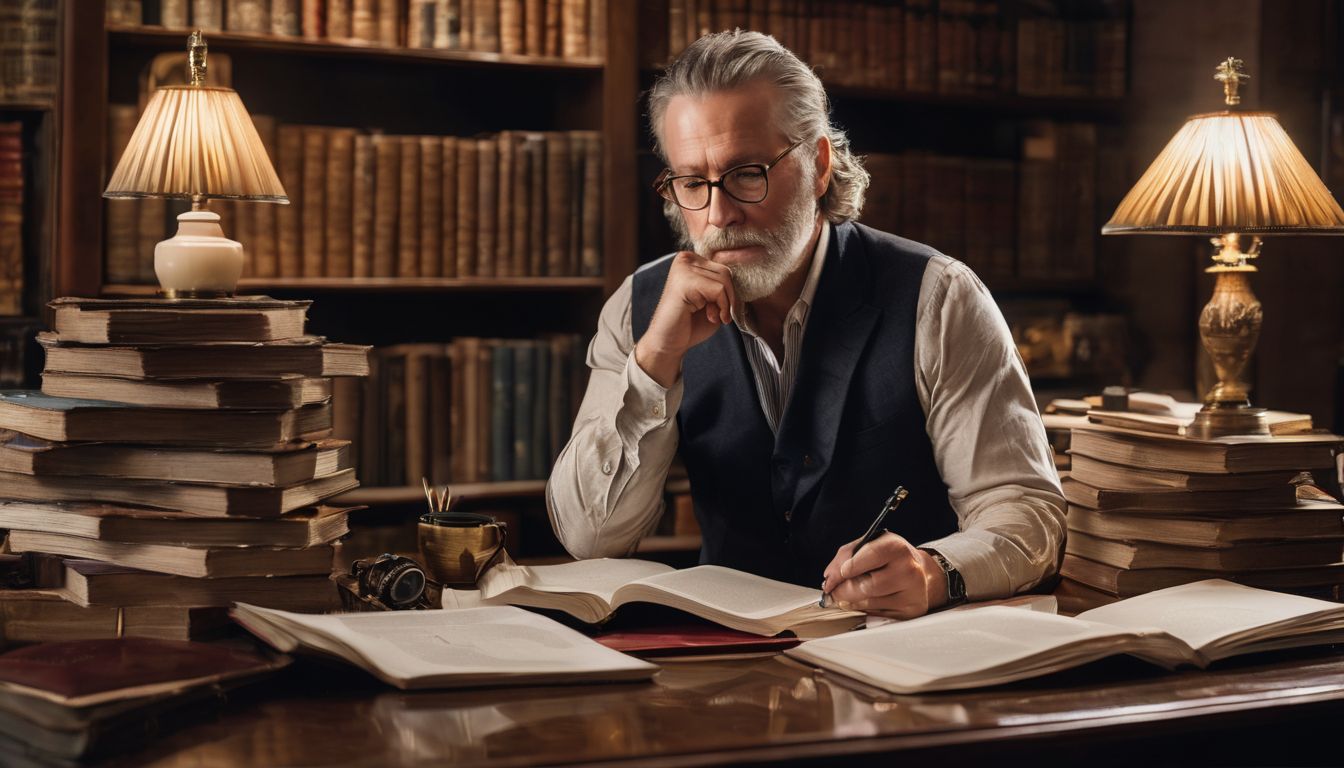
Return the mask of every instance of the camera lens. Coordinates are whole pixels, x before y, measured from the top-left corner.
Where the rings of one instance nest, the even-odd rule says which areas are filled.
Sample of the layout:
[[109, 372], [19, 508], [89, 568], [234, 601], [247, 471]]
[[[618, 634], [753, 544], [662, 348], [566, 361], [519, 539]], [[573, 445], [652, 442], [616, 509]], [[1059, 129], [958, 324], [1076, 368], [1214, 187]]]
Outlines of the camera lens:
[[423, 571], [417, 569], [408, 569], [397, 575], [387, 591], [390, 601], [396, 605], [406, 605], [419, 599], [425, 588], [426, 579]]

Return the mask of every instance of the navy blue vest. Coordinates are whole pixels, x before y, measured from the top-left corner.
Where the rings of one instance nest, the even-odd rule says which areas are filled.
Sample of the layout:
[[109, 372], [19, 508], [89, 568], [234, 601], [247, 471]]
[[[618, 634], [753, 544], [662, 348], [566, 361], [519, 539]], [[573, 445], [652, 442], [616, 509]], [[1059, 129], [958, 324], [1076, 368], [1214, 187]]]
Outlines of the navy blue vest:
[[[796, 381], [775, 436], [765, 420], [739, 330], [731, 323], [688, 352], [683, 363], [684, 395], [677, 417], [680, 434], [679, 451], [689, 474], [696, 514], [704, 534], [700, 562], [725, 566], [811, 587], [819, 586], [825, 568], [839, 547], [863, 534], [892, 490], [902, 484], [911, 493], [885, 526], [917, 545], [956, 531], [957, 521], [935, 462], [915, 384], [914, 344], [918, 296], [925, 267], [935, 250], [855, 223], [835, 226], [806, 328]], [[636, 341], [646, 332], [671, 266], [668, 257], [639, 269], [633, 280], [632, 325]]]

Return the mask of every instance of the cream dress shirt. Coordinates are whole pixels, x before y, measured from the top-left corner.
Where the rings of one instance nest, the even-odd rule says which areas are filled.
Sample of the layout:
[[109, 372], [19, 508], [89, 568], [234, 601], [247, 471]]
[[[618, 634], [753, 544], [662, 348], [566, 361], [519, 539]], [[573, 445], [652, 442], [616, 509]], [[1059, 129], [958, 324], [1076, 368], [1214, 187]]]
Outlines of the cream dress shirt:
[[[1064, 501], [1050, 450], [1023, 365], [1006, 324], [990, 293], [967, 266], [940, 254], [928, 262], [920, 287], [915, 337], [916, 387], [937, 464], [959, 522], [959, 531], [938, 540], [911, 543], [936, 549], [962, 573], [970, 599], [997, 599], [1031, 587], [1056, 571], [1064, 537]], [[626, 555], [656, 526], [662, 511], [666, 476], [678, 445], [677, 411], [684, 390], [681, 378], [666, 389], [650, 378], [635, 361], [631, 314], [632, 278], [627, 278], [606, 302], [587, 356], [591, 377], [569, 441], [559, 457], [548, 482], [546, 498], [552, 526], [563, 545], [576, 559]], [[766, 419], [775, 430], [795, 376], [802, 337], [831, 234], [829, 223], [822, 228], [803, 291], [786, 318], [783, 361], [753, 332], [749, 317], [733, 316], [743, 338]]]

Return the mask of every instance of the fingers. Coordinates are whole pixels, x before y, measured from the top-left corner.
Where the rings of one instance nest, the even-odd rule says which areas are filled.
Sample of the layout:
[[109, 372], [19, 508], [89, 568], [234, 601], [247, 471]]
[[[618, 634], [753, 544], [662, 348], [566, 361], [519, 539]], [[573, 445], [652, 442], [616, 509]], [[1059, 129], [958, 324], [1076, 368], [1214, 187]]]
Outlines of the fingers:
[[827, 566], [824, 571], [822, 590], [826, 591], [840, 584], [843, 580], [840, 574], [840, 570], [844, 562], [851, 558], [853, 551], [859, 540], [855, 539], [839, 548], [834, 558]]
[[731, 321], [731, 312], [736, 300], [730, 271], [727, 267], [684, 250], [678, 254], [670, 280], [675, 279], [683, 295], [688, 297], [693, 290], [699, 292], [700, 303], [694, 304], [695, 312], [705, 308], [708, 321], [726, 324]]
[[917, 550], [901, 537], [888, 532], [866, 545], [856, 554], [851, 556], [856, 541], [843, 546], [827, 569], [825, 589], [839, 607], [903, 618], [927, 613], [929, 602], [924, 562]]

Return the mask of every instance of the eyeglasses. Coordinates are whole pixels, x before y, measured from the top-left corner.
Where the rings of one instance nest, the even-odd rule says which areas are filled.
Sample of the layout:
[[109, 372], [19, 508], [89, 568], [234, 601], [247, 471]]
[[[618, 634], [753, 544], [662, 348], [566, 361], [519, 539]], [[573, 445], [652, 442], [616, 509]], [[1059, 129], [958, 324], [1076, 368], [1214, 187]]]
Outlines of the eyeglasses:
[[713, 181], [698, 175], [671, 175], [671, 169], [664, 169], [655, 180], [653, 188], [661, 197], [687, 210], [702, 210], [710, 204], [712, 188], [718, 187], [731, 198], [742, 203], [753, 204], [762, 202], [768, 194], [768, 172], [790, 152], [801, 144], [801, 140], [792, 144], [768, 163], [753, 163], [736, 166], [724, 172], [718, 179]]

